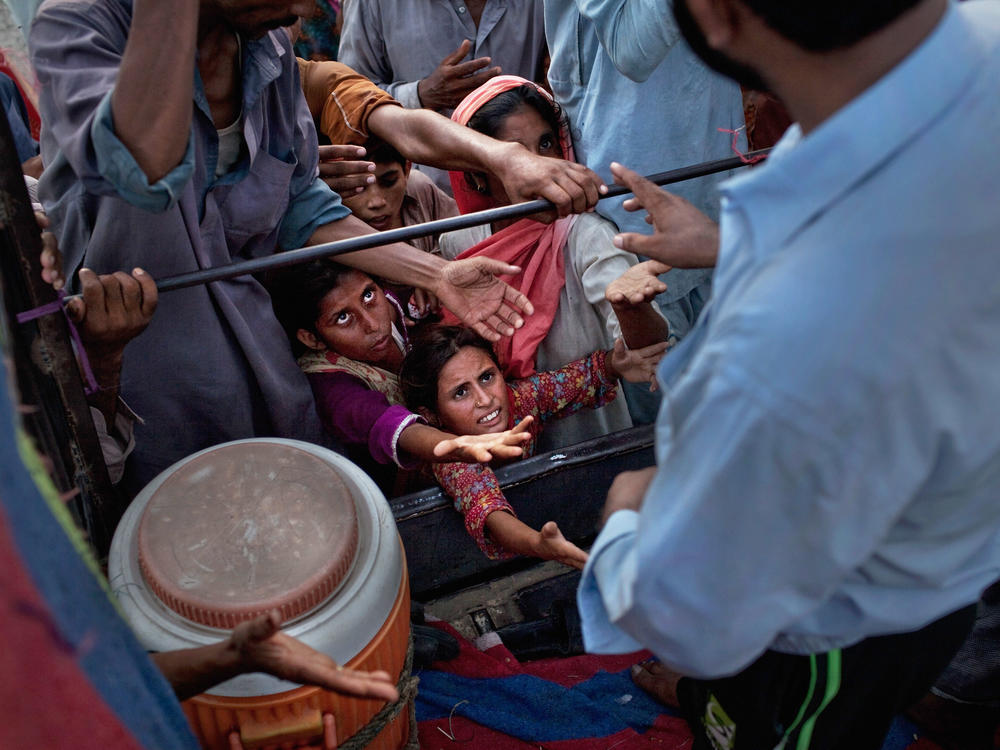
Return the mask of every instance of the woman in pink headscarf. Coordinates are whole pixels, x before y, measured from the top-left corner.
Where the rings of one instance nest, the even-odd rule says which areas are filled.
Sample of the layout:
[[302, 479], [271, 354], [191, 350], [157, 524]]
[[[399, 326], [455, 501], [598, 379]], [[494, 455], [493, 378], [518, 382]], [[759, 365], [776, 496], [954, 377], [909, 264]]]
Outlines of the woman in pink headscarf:
[[[536, 311], [514, 335], [497, 343], [497, 352], [507, 377], [523, 378], [539, 370], [553, 370], [599, 349], [610, 350], [621, 333], [617, 319], [605, 295], [605, 287], [639, 261], [636, 256], [613, 247], [616, 226], [595, 213], [586, 213], [545, 224], [530, 218], [496, 223], [443, 234], [439, 240], [442, 256], [449, 258], [485, 255], [522, 267], [520, 276], [503, 279], [527, 295]], [[454, 112], [452, 119], [499, 140], [516, 141], [538, 155], [574, 160], [568, 123], [549, 93], [535, 84], [515, 76], [498, 76], [469, 94]], [[541, 450], [551, 450], [632, 426], [624, 399], [618, 399], [597, 410], [578, 413], [550, 426], [542, 436]], [[450, 176], [456, 201], [462, 214], [510, 204], [501, 184], [492, 174], [481, 172], [452, 172]], [[649, 315], [658, 315], [651, 304]]]

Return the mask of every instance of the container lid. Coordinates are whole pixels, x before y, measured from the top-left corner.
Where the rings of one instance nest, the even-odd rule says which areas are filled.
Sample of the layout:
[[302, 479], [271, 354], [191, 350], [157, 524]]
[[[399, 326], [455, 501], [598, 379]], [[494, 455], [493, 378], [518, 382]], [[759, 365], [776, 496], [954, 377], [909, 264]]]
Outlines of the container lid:
[[257, 441], [219, 446], [182, 465], [157, 488], [143, 512], [138, 535], [139, 563], [143, 576], [155, 595], [170, 609], [196, 623], [226, 629], [277, 607], [286, 621], [312, 610], [333, 594], [353, 566], [358, 546], [358, 521], [354, 498], [335, 468], [317, 456], [294, 446]]

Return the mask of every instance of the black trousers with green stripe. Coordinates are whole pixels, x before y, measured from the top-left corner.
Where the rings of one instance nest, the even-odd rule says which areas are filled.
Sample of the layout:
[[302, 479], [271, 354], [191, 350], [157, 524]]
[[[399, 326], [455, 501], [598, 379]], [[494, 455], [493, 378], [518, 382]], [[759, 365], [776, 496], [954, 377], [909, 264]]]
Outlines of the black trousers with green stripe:
[[924, 695], [961, 645], [974, 624], [975, 606], [966, 607], [911, 633], [868, 638], [848, 648], [810, 655], [793, 655], [768, 651], [743, 671], [731, 677], [714, 680], [681, 679], [678, 689], [681, 708], [695, 735], [694, 750], [719, 750], [731, 748], [742, 750], [880, 750], [893, 717]]

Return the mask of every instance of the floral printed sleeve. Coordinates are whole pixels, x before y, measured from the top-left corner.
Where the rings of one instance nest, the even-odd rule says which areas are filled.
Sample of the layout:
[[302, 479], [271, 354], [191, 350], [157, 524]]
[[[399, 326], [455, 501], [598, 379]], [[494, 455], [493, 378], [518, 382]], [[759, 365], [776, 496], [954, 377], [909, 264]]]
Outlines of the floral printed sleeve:
[[487, 557], [493, 560], [511, 558], [514, 554], [505, 550], [487, 537], [485, 525], [486, 519], [493, 511], [504, 511], [516, 516], [512, 508], [504, 496], [495, 473], [487, 465], [454, 462], [434, 464], [433, 469], [435, 477], [440, 485], [453, 499], [456, 509], [463, 514], [467, 530]]
[[541, 423], [570, 415], [586, 407], [596, 409], [614, 400], [617, 394], [617, 380], [608, 379], [605, 368], [606, 351], [597, 351], [586, 357], [572, 362], [557, 370], [543, 372], [509, 383], [512, 397], [511, 409], [518, 420], [530, 414], [535, 416]]

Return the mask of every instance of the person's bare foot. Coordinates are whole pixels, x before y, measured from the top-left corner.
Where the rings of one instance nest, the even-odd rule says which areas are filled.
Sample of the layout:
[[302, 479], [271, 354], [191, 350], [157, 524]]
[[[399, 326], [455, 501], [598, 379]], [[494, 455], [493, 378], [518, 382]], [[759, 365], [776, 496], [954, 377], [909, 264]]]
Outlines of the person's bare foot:
[[679, 708], [679, 703], [677, 695], [677, 685], [682, 676], [657, 661], [651, 660], [631, 666], [631, 674], [633, 681], [649, 695], [665, 705], [675, 708]]

